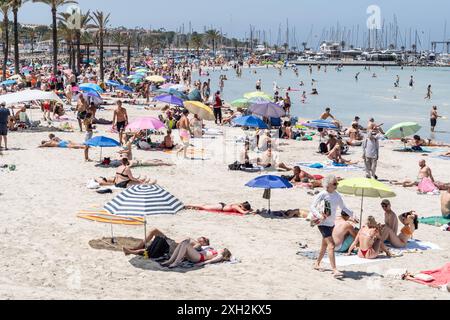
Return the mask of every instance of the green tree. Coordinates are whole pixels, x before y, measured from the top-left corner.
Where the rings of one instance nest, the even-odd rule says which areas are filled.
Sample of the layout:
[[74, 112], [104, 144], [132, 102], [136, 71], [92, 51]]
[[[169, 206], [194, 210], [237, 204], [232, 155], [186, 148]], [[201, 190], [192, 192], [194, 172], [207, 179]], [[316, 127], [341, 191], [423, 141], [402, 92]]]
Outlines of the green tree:
[[105, 77], [104, 70], [104, 38], [106, 30], [106, 28], [109, 22], [110, 18], [110, 14], [105, 14], [104, 12], [100, 11], [95, 11], [93, 14], [93, 19], [97, 30], [97, 34], [99, 42], [99, 47], [100, 55], [99, 53], [100, 75], [101, 80], [104, 84], [104, 75]]
[[2, 81], [6, 80], [7, 64], [9, 56], [9, 19], [8, 15], [10, 11], [9, 1], [7, 0], [0, 0], [0, 9], [3, 15], [3, 24], [2, 28], [3, 42], [3, 50], [4, 56], [2, 70]]
[[20, 71], [19, 49], [19, 41], [18, 20], [18, 14], [19, 8], [28, 0], [10, 0], [9, 5], [12, 10], [13, 14], [14, 42], [14, 50], [15, 68], [15, 72], [17, 75]]
[[197, 57], [199, 55], [199, 51], [203, 43], [203, 39], [202, 35], [201, 35], [196, 32], [194, 32], [191, 37], [191, 43], [192, 47], [196, 49], [197, 53]]
[[31, 0], [35, 3], [42, 3], [46, 4], [51, 7], [52, 19], [52, 29], [53, 35], [52, 33], [53, 43], [53, 71], [55, 72], [57, 71], [58, 59], [58, 38], [57, 15], [57, 10], [62, 6], [69, 4], [77, 4], [78, 2], [74, 0]]
[[212, 44], [212, 49], [215, 56], [216, 50], [216, 43], [217, 41], [220, 37], [220, 33], [219, 31], [214, 29], [210, 29], [205, 32], [206, 39]]

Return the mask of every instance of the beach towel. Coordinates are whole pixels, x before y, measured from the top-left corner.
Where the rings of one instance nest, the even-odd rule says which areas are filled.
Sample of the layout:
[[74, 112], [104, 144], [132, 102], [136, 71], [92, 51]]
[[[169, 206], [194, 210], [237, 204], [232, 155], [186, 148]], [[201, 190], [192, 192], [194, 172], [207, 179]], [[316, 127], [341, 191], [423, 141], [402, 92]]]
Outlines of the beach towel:
[[245, 215], [241, 213], [236, 211], [228, 212], [226, 212], [218, 210], [205, 210], [197, 209], [196, 211], [212, 213], [227, 215], [236, 216], [243, 216]]
[[425, 177], [425, 178], [421, 179], [423, 180], [418, 184], [418, 188], [419, 192], [424, 193], [428, 193], [430, 192], [433, 193], [437, 191], [435, 190], [439, 191], [439, 189], [438, 189], [430, 178]]
[[[447, 263], [447, 264], [440, 268], [439, 269], [423, 271], [414, 277], [409, 278], [407, 279], [415, 282], [433, 287], [439, 287], [446, 284], [450, 283], [450, 263]], [[425, 277], [421, 277], [421, 275], [425, 275], [430, 276], [430, 281], [422, 280], [426, 278]]]
[[416, 253], [429, 250], [441, 250], [441, 248], [437, 245], [433, 243], [429, 242], [425, 242], [420, 240], [413, 239], [408, 241], [406, 247], [402, 248], [394, 248], [388, 244], [387, 245], [387, 246], [391, 252], [395, 255], [401, 256], [402, 255], [406, 253]]
[[440, 227], [444, 225], [448, 225], [450, 222], [450, 218], [445, 218], [442, 216], [432, 216], [434, 217], [419, 218], [419, 223]]
[[255, 166], [251, 168], [241, 167], [240, 170], [241, 171], [252, 173], [257, 172], [264, 171], [265, 168], [262, 166]]
[[347, 171], [358, 171], [365, 170], [363, 169], [365, 168], [354, 165], [342, 165], [336, 166], [330, 161], [330, 162], [325, 164], [321, 163], [305, 162], [296, 163], [295, 165], [305, 168], [313, 169], [317, 169], [327, 171], [334, 171], [338, 170]]
[[444, 160], [450, 160], [450, 156], [445, 156], [442, 155], [433, 157], [434, 158]]
[[[336, 267], [343, 267], [351, 265], [358, 265], [367, 264], [385, 261], [390, 258], [382, 255], [375, 259], [365, 259], [361, 258], [356, 255], [347, 256], [345, 253], [335, 253]], [[307, 258], [311, 260], [316, 260], [318, 256], [318, 251], [302, 250], [296, 254]], [[330, 265], [330, 261], [326, 255], [323, 260], [324, 263]]]

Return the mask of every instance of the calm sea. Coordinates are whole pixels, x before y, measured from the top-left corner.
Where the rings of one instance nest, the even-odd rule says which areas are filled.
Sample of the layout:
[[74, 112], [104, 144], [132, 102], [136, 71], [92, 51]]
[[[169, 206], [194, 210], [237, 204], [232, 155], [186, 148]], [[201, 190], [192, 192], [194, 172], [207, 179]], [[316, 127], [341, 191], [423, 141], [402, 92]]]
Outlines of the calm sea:
[[[227, 77], [222, 97], [228, 102], [241, 97], [247, 92], [255, 91], [256, 80], [261, 79], [263, 91], [273, 96], [274, 81], [280, 87], [285, 88], [290, 87], [301, 91], [289, 92], [293, 105], [290, 112], [294, 115], [310, 119], [317, 119], [326, 107], [331, 107], [333, 115], [348, 126], [357, 114], [361, 119], [361, 124], [365, 125], [370, 117], [374, 117], [377, 123], [384, 123], [383, 129], [387, 130], [396, 123], [407, 121], [418, 122], [423, 127], [419, 134], [425, 138], [432, 138], [441, 141], [450, 142], [450, 120], [439, 120], [435, 135], [431, 135], [429, 120], [431, 106], [436, 105], [440, 114], [446, 116], [450, 119], [450, 68], [418, 68], [406, 67], [402, 70], [398, 67], [373, 67], [369, 70], [359, 67], [349, 66], [338, 72], [335, 67], [329, 66], [325, 72], [324, 65], [319, 72], [315, 66], [311, 75], [307, 66], [298, 67], [299, 73], [298, 78], [291, 68], [283, 69], [281, 77], [275, 68], [260, 68], [244, 69], [242, 77], [237, 78], [233, 69], [226, 71], [210, 71], [209, 77], [205, 76], [199, 77], [203, 81], [210, 77], [212, 86], [211, 91], [215, 92], [219, 86], [219, 76], [224, 73]], [[432, 100], [425, 100], [428, 84], [432, 84]], [[319, 96], [311, 96], [312, 79], [317, 81], [314, 86], [319, 92]], [[301, 96], [303, 89], [309, 95], [305, 104], [301, 103]], [[394, 84], [397, 74], [400, 78], [400, 86], [395, 89]], [[413, 75], [415, 82], [413, 89], [409, 87], [409, 80]], [[360, 71], [359, 80], [355, 81], [355, 75]], [[305, 83], [304, 87], [299, 86], [301, 80]], [[194, 80], [199, 79], [198, 74], [194, 74]], [[283, 96], [286, 92], [280, 91]], [[377, 77], [373, 77], [374, 72]]]

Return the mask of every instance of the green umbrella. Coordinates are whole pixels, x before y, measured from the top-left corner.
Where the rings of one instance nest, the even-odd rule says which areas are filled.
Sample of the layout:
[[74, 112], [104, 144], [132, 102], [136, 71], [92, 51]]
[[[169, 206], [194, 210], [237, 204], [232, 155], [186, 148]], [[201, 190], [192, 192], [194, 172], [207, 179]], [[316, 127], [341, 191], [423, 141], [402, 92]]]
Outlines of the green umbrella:
[[360, 178], [355, 178], [353, 179], [348, 179], [340, 181], [337, 190], [341, 193], [349, 195], [361, 196], [360, 226], [361, 227], [362, 223], [363, 207], [363, 203], [364, 197], [381, 198], [389, 198], [397, 196], [388, 186], [374, 179]]
[[231, 105], [236, 108], [247, 108], [249, 107], [251, 103], [248, 99], [244, 98], [240, 98], [242, 99], [237, 99], [231, 102]]
[[[416, 133], [421, 129], [421, 127], [418, 123], [412, 122], [404, 122], [395, 125], [390, 129], [386, 132], [385, 136], [390, 139], [402, 139], [408, 136], [414, 135]], [[406, 149], [406, 145], [405, 143], [405, 147]]]
[[267, 100], [272, 100], [272, 97], [265, 93], [260, 91], [257, 91], [253, 92], [245, 93], [244, 98], [248, 99], [257, 98], [261, 97]]

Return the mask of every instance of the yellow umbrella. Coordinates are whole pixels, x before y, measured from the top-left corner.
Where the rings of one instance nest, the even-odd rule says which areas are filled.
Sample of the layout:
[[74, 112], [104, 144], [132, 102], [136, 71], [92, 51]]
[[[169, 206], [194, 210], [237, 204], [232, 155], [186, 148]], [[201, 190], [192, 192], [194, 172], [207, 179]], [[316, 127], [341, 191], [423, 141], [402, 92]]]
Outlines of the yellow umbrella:
[[165, 79], [162, 77], [157, 75], [153, 75], [153, 76], [146, 77], [146, 80], [154, 82], [165, 82]]
[[360, 178], [356, 178], [352, 179], [348, 179], [340, 181], [337, 190], [341, 193], [349, 195], [361, 196], [361, 203], [360, 224], [360, 228], [362, 224], [363, 205], [363, 201], [364, 197], [381, 198], [386, 198], [395, 197], [396, 195], [388, 186], [374, 179]]
[[251, 92], [244, 94], [244, 96], [246, 99], [250, 99], [254, 98], [261, 97], [270, 101], [272, 100], [272, 97], [265, 93], [260, 91], [254, 91], [256, 92]]
[[213, 121], [214, 120], [215, 120], [214, 114], [211, 108], [200, 102], [196, 101], [184, 101], [184, 105], [187, 110], [192, 113], [198, 115], [200, 119]]

